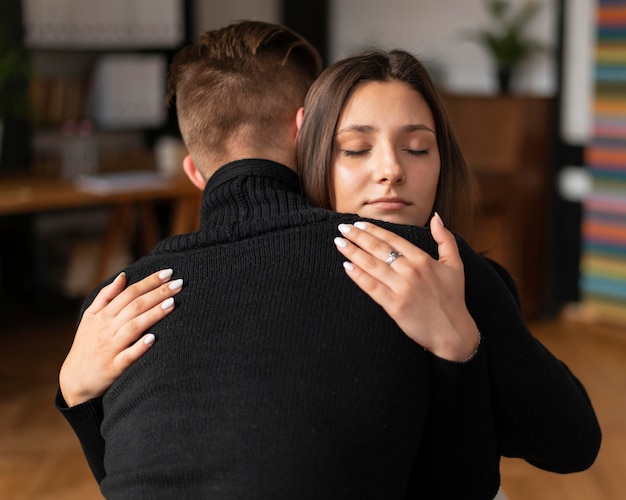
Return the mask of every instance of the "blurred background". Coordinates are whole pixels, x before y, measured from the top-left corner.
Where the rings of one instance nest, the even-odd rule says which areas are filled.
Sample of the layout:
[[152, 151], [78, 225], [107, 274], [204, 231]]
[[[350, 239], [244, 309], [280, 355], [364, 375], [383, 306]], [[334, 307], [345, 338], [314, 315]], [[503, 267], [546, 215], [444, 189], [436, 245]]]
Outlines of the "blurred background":
[[[174, 113], [164, 105], [167, 68], [172, 56], [201, 33], [244, 18], [285, 24], [305, 36], [321, 51], [326, 65], [367, 47], [402, 48], [416, 54], [432, 72], [467, 160], [476, 178], [480, 204], [476, 230], [465, 237], [478, 249], [506, 266], [518, 282], [524, 316], [591, 379], [598, 366], [616, 366], [612, 378], [623, 401], [624, 367], [623, 327], [626, 327], [626, 0], [2, 0], [0, 5], [0, 411], [23, 423], [25, 414], [39, 404], [48, 412], [59, 366], [73, 336], [78, 305], [95, 284], [146, 252], [162, 237], [196, 228], [199, 193], [179, 174], [184, 153]], [[12, 483], [7, 473], [16, 477], [14, 492], [26, 491], [15, 470], [22, 470], [24, 478], [41, 471], [41, 454], [61, 460], [48, 449], [41, 451], [34, 465], [16, 469], [24, 442], [3, 445], [0, 432], [0, 491]], [[589, 326], [610, 327], [610, 333], [601, 336], [603, 353], [574, 341], [589, 335]], [[77, 446], [56, 413], [39, 428], [48, 437], [52, 420], [66, 447]], [[64, 448], [94, 492], [78, 448]], [[39, 387], [35, 401], [19, 402], [12, 398], [23, 389]], [[50, 474], [40, 494], [6, 498], [53, 498], [45, 495], [51, 484]], [[25, 368], [19, 356], [42, 356]], [[615, 498], [599, 493], [561, 498]], [[609, 409], [626, 415], [622, 404], [607, 403]], [[514, 477], [526, 478], [515, 468], [506, 478], [511, 486]], [[64, 490], [67, 499], [83, 490]], [[71, 478], [56, 477], [57, 483], [70, 484]], [[624, 456], [609, 461], [624, 465]]]
[[[597, 282], [581, 273], [583, 201], [592, 191], [591, 161], [585, 151], [594, 146], [594, 108], [598, 79], [596, 48], [601, 25], [597, 0], [539, 0], [529, 14], [527, 0], [505, 0], [505, 19], [497, 18], [484, 0], [389, 0], [325, 0], [313, 3], [284, 0], [239, 0], [226, 3], [206, 0], [111, 0], [105, 3], [94, 0], [5, 0], [0, 8], [0, 38], [5, 55], [0, 71], [0, 99], [12, 105], [0, 107], [0, 183], [0, 228], [5, 236], [0, 244], [0, 294], [8, 300], [23, 291], [30, 300], [40, 291], [56, 290], [70, 296], [81, 296], [97, 279], [88, 270], [98, 268], [101, 275], [112, 272], [173, 229], [169, 219], [180, 214], [180, 192], [147, 195], [138, 217], [136, 209], [117, 200], [78, 201], [71, 192], [63, 195], [64, 202], [47, 201], [45, 189], [63, 190], [52, 182], [59, 179], [86, 192], [113, 187], [86, 185], [83, 178], [106, 173], [153, 171], [176, 178], [183, 150], [173, 111], [164, 106], [166, 71], [173, 53], [203, 32], [242, 18], [284, 23], [311, 39], [328, 63], [368, 47], [403, 48], [416, 54], [427, 64], [444, 98], [469, 164], [477, 175], [482, 202], [477, 234], [469, 236], [475, 246], [506, 265], [519, 282], [525, 313], [530, 317], [558, 315], [565, 304], [581, 302], [581, 289], [595, 295]], [[485, 33], [506, 38], [508, 24], [522, 46], [521, 56], [507, 66], [508, 85], [501, 87], [503, 56], [485, 42]], [[113, 215], [125, 225], [123, 242], [104, 237]], [[159, 180], [144, 177], [124, 179], [127, 187], [164, 187]], [[601, 306], [595, 299], [585, 311], [593, 316]], [[104, 238], [108, 258], [97, 257]], [[51, 181], [33, 189], [33, 178]], [[620, 95], [615, 84], [605, 97]], [[40, 199], [40, 206], [32, 205], [28, 197]], [[609, 42], [619, 47], [619, 34]], [[31, 178], [26, 183], [15, 180], [19, 176]]]

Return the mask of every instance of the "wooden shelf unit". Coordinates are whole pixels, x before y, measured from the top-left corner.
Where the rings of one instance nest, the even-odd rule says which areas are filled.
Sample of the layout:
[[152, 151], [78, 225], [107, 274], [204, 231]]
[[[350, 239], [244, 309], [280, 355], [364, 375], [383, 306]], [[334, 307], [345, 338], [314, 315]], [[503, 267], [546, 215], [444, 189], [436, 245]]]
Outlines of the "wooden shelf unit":
[[444, 104], [465, 157], [476, 178], [479, 195], [479, 210], [474, 232], [468, 239], [474, 248], [505, 266], [513, 276], [519, 288], [523, 313], [528, 319], [543, 315], [546, 283], [547, 241], [550, 187], [553, 175], [552, 147], [553, 121], [553, 100], [549, 98], [522, 96], [494, 96], [442, 95]]

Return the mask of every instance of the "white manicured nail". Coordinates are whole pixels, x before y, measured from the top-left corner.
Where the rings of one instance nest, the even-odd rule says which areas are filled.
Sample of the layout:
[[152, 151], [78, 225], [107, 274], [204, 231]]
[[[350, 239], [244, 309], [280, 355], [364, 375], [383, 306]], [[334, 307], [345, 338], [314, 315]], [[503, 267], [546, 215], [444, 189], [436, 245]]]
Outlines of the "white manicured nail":
[[365, 230], [366, 228], [366, 223], [362, 221], [358, 221], [354, 223], [354, 226], [361, 230]]
[[146, 345], [150, 345], [154, 343], [155, 339], [155, 335], [151, 333], [149, 333], [144, 337], [143, 342]]
[[170, 308], [174, 305], [174, 299], [172, 297], [165, 299], [161, 304], [161, 308], [164, 310], [166, 310]]
[[344, 269], [349, 272], [354, 270], [354, 267], [352, 263], [348, 262], [344, 262], [343, 265]]
[[173, 269], [165, 269], [160, 272], [158, 276], [161, 280], [166, 280], [170, 278], [173, 274]]
[[340, 248], [344, 248], [347, 246], [347, 242], [345, 239], [338, 237], [337, 236], [334, 240], [335, 245]]
[[183, 279], [179, 279], [172, 281], [168, 286], [169, 289], [173, 291], [180, 289], [183, 285]]
[[351, 230], [351, 226], [347, 224], [343, 224], [343, 223], [338, 225], [338, 230], [343, 234], [348, 234]]
[[434, 215], [436, 219], [440, 224], [442, 227], [446, 227], [445, 226], [443, 222], [443, 221], [438, 213], [439, 212], [435, 212]]
[[125, 276], [125, 272], [120, 272], [116, 277], [114, 280], [114, 282], [118, 280], [124, 276]]

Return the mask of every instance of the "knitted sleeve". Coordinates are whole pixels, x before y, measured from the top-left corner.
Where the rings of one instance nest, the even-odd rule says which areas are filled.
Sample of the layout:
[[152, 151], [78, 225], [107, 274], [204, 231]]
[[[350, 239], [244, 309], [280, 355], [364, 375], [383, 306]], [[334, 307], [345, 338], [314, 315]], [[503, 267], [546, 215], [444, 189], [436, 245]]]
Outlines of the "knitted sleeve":
[[509, 288], [504, 282], [514, 283], [512, 279], [502, 279], [502, 268], [497, 271], [483, 258], [479, 256], [461, 239], [457, 238], [466, 273], [466, 303], [481, 332], [486, 352], [495, 425], [500, 453], [505, 456], [521, 458], [538, 467], [552, 472], [565, 473], [581, 471], [591, 466], [597, 456], [601, 440], [601, 432], [593, 407], [583, 386], [563, 363], [545, 348], [529, 331], [522, 317], [516, 298], [516, 291]]
[[[102, 398], [96, 398], [69, 408], [58, 386], [54, 404], [72, 428], [80, 442], [84, 454], [90, 468], [96, 480], [101, 483], [106, 475], [104, 467], [104, 440], [100, 432], [103, 416]], [[86, 308], [92, 303], [94, 298], [103, 286], [114, 280], [114, 276], [92, 291], [90, 295], [83, 301], [78, 319], [81, 320]]]
[[59, 388], [55, 398], [55, 405], [70, 425], [78, 438], [90, 468], [96, 480], [100, 483], [106, 475], [104, 467], [104, 441], [100, 431], [100, 427], [103, 417], [102, 398], [97, 398], [89, 400], [83, 403], [72, 407], [68, 407]]
[[429, 419], [415, 467], [419, 469], [422, 478], [428, 478], [428, 482], [421, 480], [418, 487], [413, 481], [406, 498], [423, 498], [480, 500], [495, 497], [500, 483], [499, 459], [491, 405], [485, 350], [481, 343], [475, 356], [469, 361], [460, 364], [431, 355], [431, 395]]

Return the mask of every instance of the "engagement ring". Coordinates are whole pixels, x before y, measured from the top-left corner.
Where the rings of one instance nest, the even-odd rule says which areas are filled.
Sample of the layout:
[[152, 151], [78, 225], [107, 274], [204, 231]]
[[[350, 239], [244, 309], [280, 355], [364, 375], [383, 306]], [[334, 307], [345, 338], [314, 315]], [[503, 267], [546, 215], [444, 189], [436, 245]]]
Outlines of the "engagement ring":
[[396, 251], [397, 250], [392, 250], [389, 255], [385, 261], [386, 264], [390, 265], [399, 257], [403, 255], [401, 253]]

